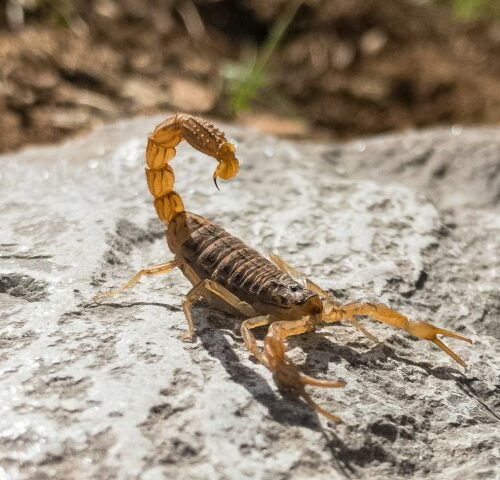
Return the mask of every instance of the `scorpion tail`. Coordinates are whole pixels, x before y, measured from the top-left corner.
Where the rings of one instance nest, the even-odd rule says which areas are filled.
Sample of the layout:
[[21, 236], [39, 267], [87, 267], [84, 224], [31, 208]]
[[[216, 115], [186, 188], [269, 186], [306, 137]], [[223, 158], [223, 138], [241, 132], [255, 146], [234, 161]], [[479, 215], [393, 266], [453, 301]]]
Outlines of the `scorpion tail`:
[[163, 222], [168, 223], [178, 214], [184, 212], [184, 206], [181, 198], [173, 189], [175, 178], [173, 170], [169, 163], [176, 155], [176, 147], [183, 139], [196, 149], [216, 159], [218, 164], [212, 176], [217, 187], [217, 178], [228, 180], [237, 175], [239, 168], [239, 163], [235, 156], [235, 146], [227, 141], [223, 133], [207, 121], [187, 114], [178, 113], [156, 126], [154, 132], [149, 135], [146, 151], [146, 176], [149, 189], [154, 198], [154, 203], [157, 214]]

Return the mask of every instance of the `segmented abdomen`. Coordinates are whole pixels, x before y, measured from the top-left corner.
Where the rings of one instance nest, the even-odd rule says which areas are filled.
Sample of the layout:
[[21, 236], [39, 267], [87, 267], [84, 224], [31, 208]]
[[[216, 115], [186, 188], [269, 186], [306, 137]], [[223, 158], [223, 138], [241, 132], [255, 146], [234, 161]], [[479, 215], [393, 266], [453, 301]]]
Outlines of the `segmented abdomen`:
[[[169, 244], [173, 252], [187, 262], [201, 279], [211, 279], [226, 288], [241, 299], [251, 304], [270, 302], [272, 297], [277, 296], [279, 287], [283, 285], [299, 285], [288, 275], [281, 271], [278, 267], [219, 226], [205, 218], [186, 212], [184, 220], [186, 224], [186, 230], [180, 245], [173, 245], [169, 237]], [[175, 224], [181, 220], [177, 216], [169, 227], [168, 236], [176, 235], [174, 230], [185, 227]]]
[[188, 143], [204, 153], [211, 156], [214, 156], [222, 145], [227, 142], [227, 140], [223, 132], [204, 119], [185, 114], [177, 114], [175, 118], [180, 132], [182, 136]]

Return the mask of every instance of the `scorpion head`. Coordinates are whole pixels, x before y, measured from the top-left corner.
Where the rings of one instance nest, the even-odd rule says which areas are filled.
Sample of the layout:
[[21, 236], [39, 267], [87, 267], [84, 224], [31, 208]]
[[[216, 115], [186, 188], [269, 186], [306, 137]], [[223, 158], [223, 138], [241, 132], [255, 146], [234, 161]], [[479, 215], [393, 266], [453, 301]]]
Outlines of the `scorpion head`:
[[216, 158], [219, 163], [213, 175], [214, 183], [219, 190], [217, 183], [217, 178], [221, 178], [224, 180], [228, 180], [236, 176], [239, 170], [239, 163], [235, 155], [236, 149], [234, 145], [228, 142], [224, 142], [220, 147], [217, 153], [217, 157]]
[[313, 292], [305, 288], [300, 284], [294, 281], [283, 284], [275, 284], [271, 298], [271, 303], [277, 307], [287, 310], [291, 309], [303, 311], [306, 314], [316, 314], [322, 312], [322, 303], [318, 296]]

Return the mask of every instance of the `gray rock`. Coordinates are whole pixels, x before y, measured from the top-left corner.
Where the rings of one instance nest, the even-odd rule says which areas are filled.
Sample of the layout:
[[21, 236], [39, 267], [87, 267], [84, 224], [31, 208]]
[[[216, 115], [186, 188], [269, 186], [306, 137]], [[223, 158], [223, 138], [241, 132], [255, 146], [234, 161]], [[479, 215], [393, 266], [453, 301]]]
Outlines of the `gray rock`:
[[142, 281], [135, 289], [100, 306], [89, 302], [94, 294], [120, 285], [141, 267], [170, 260], [161, 225], [154, 212], [143, 176], [144, 139], [160, 118], [148, 118], [111, 125], [57, 147], [33, 149], [0, 157], [0, 413], [0, 478], [119, 479], [338, 479], [343, 478], [498, 479], [499, 444], [500, 272], [500, 141], [497, 130], [438, 130], [381, 137], [345, 145], [310, 145], [281, 141], [239, 128], [226, 128], [238, 144], [242, 167], [239, 177], [215, 192], [211, 179], [214, 162], [183, 145], [175, 162], [178, 179], [176, 189], [183, 194], [188, 209], [217, 221], [264, 253], [276, 252], [345, 302], [363, 298], [385, 302], [416, 319], [425, 319], [473, 337], [475, 346], [452, 340], [448, 342], [471, 366], [465, 372], [434, 346], [383, 325], [364, 322], [381, 342], [374, 344], [348, 325], [334, 325], [289, 341], [289, 354], [310, 375], [348, 381], [345, 390], [310, 390], [315, 400], [344, 419], [341, 425], [330, 425], [287, 391], [277, 388], [269, 371], [249, 358], [239, 335], [239, 320], [210, 309], [201, 302], [194, 313], [199, 336], [196, 344], [183, 344], [177, 336], [186, 328], [180, 304], [190, 284], [178, 273]]

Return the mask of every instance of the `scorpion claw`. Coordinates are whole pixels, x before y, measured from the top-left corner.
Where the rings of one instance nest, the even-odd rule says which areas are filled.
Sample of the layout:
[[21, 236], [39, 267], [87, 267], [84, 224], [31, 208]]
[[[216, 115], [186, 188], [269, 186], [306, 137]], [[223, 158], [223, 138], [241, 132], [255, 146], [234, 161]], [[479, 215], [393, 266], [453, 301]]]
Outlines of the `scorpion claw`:
[[286, 361], [288, 362], [275, 367], [276, 378], [281, 382], [292, 387], [296, 387], [303, 388], [303, 386], [308, 385], [326, 388], [341, 388], [345, 387], [346, 383], [340, 380], [334, 381], [318, 379], [300, 372], [291, 361]]
[[467, 364], [463, 361], [461, 357], [440, 340], [437, 338], [431, 338], [429, 340], [446, 353], [464, 368], [467, 368]]
[[341, 422], [341, 419], [324, 409], [315, 402], [305, 390], [305, 386], [308, 385], [325, 388], [341, 388], [345, 387], [346, 383], [340, 380], [336, 381], [322, 380], [307, 375], [300, 372], [291, 361], [288, 361], [280, 365], [275, 365], [275, 374], [278, 381], [288, 386], [297, 391], [298, 395], [302, 397], [311, 408], [331, 421], [335, 423]]
[[452, 331], [435, 327], [436, 331], [436, 335], [437, 334], [447, 337], [458, 339], [464, 341], [468, 343], [473, 344], [473, 341], [469, 338]]
[[345, 382], [340, 380], [336, 381], [323, 380], [319, 379], [300, 373], [299, 376], [301, 383], [305, 385], [310, 385], [325, 388], [342, 388], [346, 386]]
[[463, 367], [467, 369], [467, 365], [458, 354], [457, 354], [439, 339], [436, 337], [439, 335], [464, 341], [473, 344], [472, 340], [466, 337], [452, 331], [436, 327], [426, 322], [416, 322], [409, 326], [409, 333], [420, 338], [425, 339], [433, 343]]

